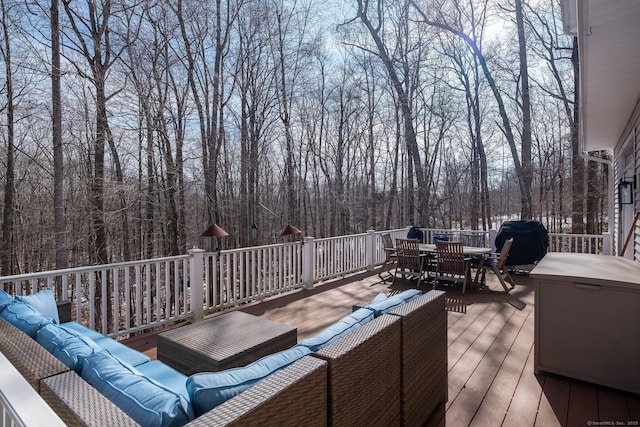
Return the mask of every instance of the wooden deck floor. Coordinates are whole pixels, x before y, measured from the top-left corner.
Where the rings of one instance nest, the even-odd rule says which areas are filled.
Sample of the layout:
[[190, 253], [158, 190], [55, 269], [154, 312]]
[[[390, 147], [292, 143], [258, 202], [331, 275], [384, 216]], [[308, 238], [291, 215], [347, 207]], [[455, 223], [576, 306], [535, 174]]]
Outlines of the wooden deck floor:
[[[525, 276], [514, 276], [518, 286], [506, 295], [492, 275], [488, 275], [488, 290], [463, 294], [455, 290], [447, 291], [451, 302], [448, 313], [448, 367], [449, 399], [445, 406], [431, 417], [427, 426], [545, 426], [637, 425], [640, 420], [640, 396], [550, 374], [533, 375], [534, 326], [534, 294], [531, 280]], [[283, 297], [277, 297], [239, 308], [243, 311], [297, 327], [299, 340], [312, 335], [350, 312], [352, 305], [370, 301], [379, 292], [390, 294], [412, 286], [412, 282], [398, 280], [395, 286], [383, 281], [376, 274], [367, 273], [321, 285], [310, 291], [297, 291]], [[155, 357], [155, 336], [149, 335], [127, 341], [129, 345]]]

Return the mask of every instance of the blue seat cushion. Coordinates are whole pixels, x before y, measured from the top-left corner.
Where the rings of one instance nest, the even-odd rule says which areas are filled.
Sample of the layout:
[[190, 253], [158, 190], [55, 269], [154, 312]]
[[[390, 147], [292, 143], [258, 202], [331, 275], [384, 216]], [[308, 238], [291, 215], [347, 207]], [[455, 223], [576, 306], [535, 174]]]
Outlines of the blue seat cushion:
[[42, 315], [32, 307], [26, 303], [19, 301], [14, 301], [13, 303], [6, 306], [0, 314], [1, 317], [31, 337], [35, 339], [37, 331], [44, 325], [55, 323], [53, 318]]
[[244, 367], [228, 369], [224, 371], [192, 374], [187, 381], [187, 387], [196, 416], [202, 415], [217, 406], [239, 394], [265, 378], [293, 363], [312, 352], [306, 347], [297, 345], [286, 350], [266, 356]]
[[189, 400], [189, 394], [186, 387], [187, 376], [158, 360], [153, 360], [135, 367], [141, 374], [159, 383], [173, 391], [182, 395]]
[[83, 360], [82, 377], [137, 422], [143, 426], [182, 426], [194, 418], [193, 410], [183, 395], [174, 392], [153, 380], [143, 375], [135, 368], [115, 358], [108, 351], [102, 350]]
[[415, 289], [410, 289], [397, 294], [380, 301], [374, 302], [364, 308], [370, 310], [374, 313], [375, 317], [377, 317], [392, 310], [397, 307], [410, 301], [422, 295], [422, 291]]
[[42, 327], [36, 334], [36, 341], [62, 362], [69, 368], [80, 374], [82, 365], [82, 358], [89, 357], [102, 349], [92, 340], [74, 331], [55, 324], [49, 324]]
[[102, 349], [110, 350], [108, 351], [117, 358], [133, 366], [137, 366], [150, 361], [150, 357], [143, 353], [135, 350], [111, 338], [106, 337], [100, 333], [84, 326], [76, 322], [67, 322], [61, 325], [63, 327], [76, 332], [92, 340]]
[[324, 329], [316, 335], [301, 341], [297, 344], [307, 347], [313, 352], [320, 350], [331, 343], [357, 329], [374, 319], [374, 312], [366, 308], [361, 308], [346, 316]]
[[13, 303], [14, 302], [14, 298], [1, 289], [0, 291], [0, 312], [2, 312], [5, 307]]
[[16, 300], [24, 302], [28, 304], [44, 316], [50, 317], [54, 320], [56, 324], [60, 324], [57, 305], [53, 291], [50, 289], [45, 289], [34, 294], [22, 296], [19, 295], [15, 297]]

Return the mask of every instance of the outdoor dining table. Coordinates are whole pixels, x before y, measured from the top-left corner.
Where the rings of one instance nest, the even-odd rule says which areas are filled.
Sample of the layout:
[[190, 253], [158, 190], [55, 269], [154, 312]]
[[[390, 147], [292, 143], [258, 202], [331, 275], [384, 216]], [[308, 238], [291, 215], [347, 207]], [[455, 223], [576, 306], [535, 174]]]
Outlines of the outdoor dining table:
[[[480, 265], [487, 261], [488, 257], [491, 253], [493, 249], [487, 247], [463, 246], [463, 252], [464, 256], [478, 259], [478, 265]], [[435, 244], [419, 244], [420, 251], [428, 254], [437, 257], [437, 248]], [[472, 283], [475, 288], [478, 284], [478, 274], [476, 274]]]
[[[491, 248], [485, 247], [463, 246], [463, 252], [465, 256], [478, 257], [487, 256], [492, 252]], [[425, 252], [431, 254], [437, 254], [437, 249], [435, 244], [419, 244], [419, 248], [421, 252]]]
[[[463, 254], [468, 257], [477, 258], [478, 260], [478, 265], [485, 263], [489, 258], [490, 254], [492, 253], [492, 249], [488, 247], [465, 246], [463, 248]], [[437, 257], [437, 248], [435, 244], [424, 244], [422, 243], [418, 245], [421, 252], [427, 255]], [[476, 288], [478, 284], [478, 274], [476, 274], [472, 283]], [[385, 248], [385, 251], [393, 252], [397, 249], [393, 247], [391, 248]], [[509, 289], [503, 284], [506, 293]], [[427, 269], [427, 276], [429, 274]]]

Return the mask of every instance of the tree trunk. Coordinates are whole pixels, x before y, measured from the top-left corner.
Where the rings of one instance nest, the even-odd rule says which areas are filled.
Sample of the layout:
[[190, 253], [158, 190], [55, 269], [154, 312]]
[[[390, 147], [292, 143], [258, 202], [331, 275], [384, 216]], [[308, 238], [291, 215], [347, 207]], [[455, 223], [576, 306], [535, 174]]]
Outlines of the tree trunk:
[[[51, 0], [51, 20], [52, 64], [51, 76], [52, 82], [52, 126], [54, 191], [54, 221], [56, 264], [56, 269], [67, 269], [66, 224], [64, 209], [64, 192], [63, 187], [64, 171], [62, 133], [62, 118], [60, 54], [59, 13], [59, 0]], [[59, 301], [61, 297], [61, 283], [56, 283], [56, 296]]]
[[[407, 179], [412, 180], [415, 175], [418, 188], [426, 188], [425, 176], [417, 143], [416, 134], [413, 122], [414, 117], [409, 98], [397, 73], [394, 67], [394, 63], [388, 53], [385, 45], [380, 33], [380, 28], [375, 28], [367, 15], [367, 5], [364, 5], [362, 0], [358, 0], [358, 16], [374, 40], [377, 50], [377, 55], [382, 61], [386, 69], [392, 85], [397, 96], [402, 114], [404, 137], [405, 142], [409, 159], [413, 164], [414, 175]], [[425, 197], [420, 197], [418, 210], [420, 214], [419, 223], [426, 223], [428, 216], [428, 202]], [[411, 212], [411, 218], [414, 218], [414, 207], [410, 206]], [[384, 21], [380, 17], [380, 22]], [[378, 8], [379, 13], [382, 11]]]
[[584, 232], [584, 195], [585, 173], [585, 162], [579, 151], [579, 134], [578, 130], [580, 97], [579, 88], [579, 62], [577, 38], [574, 37], [571, 61], [573, 66], [574, 74], [574, 82], [575, 86], [574, 99], [573, 122], [571, 128], [572, 154], [573, 152], [572, 166], [572, 233], [580, 234]]
[[2, 227], [2, 246], [0, 272], [3, 276], [13, 275], [14, 254], [13, 241], [14, 201], [15, 188], [14, 184], [15, 174], [14, 112], [14, 104], [13, 79], [11, 49], [10, 37], [8, 25], [7, 7], [4, 0], [1, 0], [0, 5], [2, 12], [2, 30], [4, 41], [4, 56], [6, 80], [5, 87], [7, 103], [6, 108], [6, 123], [7, 131], [6, 136], [7, 152], [5, 176]]
[[522, 112], [522, 126], [521, 147], [523, 190], [521, 196], [521, 219], [533, 219], [533, 211], [531, 190], [533, 174], [531, 148], [532, 143], [531, 128], [531, 113], [528, 69], [527, 50], [524, 27], [524, 20], [522, 8], [522, 0], [515, 0], [515, 6], [518, 37], [521, 86]]
[[530, 206], [521, 208], [523, 213], [531, 212], [531, 186], [527, 184], [528, 180], [521, 162], [511, 124], [500, 89], [497, 84], [489, 68], [485, 57], [477, 43], [465, 33], [449, 25], [434, 21], [429, 19], [422, 9], [418, 6], [414, 0], [410, 0], [411, 3], [426, 24], [447, 31], [460, 37], [471, 49], [474, 54], [477, 58], [486, 79], [491, 89], [497, 104], [502, 123], [502, 131], [509, 145], [520, 190], [523, 195], [522, 199]]

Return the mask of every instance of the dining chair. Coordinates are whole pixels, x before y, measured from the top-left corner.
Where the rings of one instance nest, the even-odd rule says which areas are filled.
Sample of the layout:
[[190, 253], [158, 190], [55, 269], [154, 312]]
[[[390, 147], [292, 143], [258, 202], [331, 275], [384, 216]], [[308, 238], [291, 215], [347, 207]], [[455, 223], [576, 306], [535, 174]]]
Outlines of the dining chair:
[[420, 286], [425, 265], [426, 254], [421, 253], [418, 240], [413, 239], [396, 239], [395, 245], [397, 257], [396, 266], [392, 283], [393, 284], [399, 273], [404, 279], [408, 276], [413, 278], [417, 277], [418, 281], [418, 286]]
[[[508, 292], [515, 287], [515, 283], [511, 277], [505, 265], [513, 242], [513, 236], [504, 242], [502, 249], [500, 253], [492, 253], [486, 258], [480, 262], [477, 268], [474, 283], [484, 283], [486, 279], [485, 277], [487, 269], [491, 269], [497, 277], [505, 291]], [[481, 282], [478, 281], [480, 273], [482, 275]], [[510, 286], [507, 285], [508, 282]]]
[[385, 260], [382, 268], [379, 274], [379, 277], [384, 280], [381, 274], [386, 271], [390, 271], [392, 267], [397, 261], [397, 253], [394, 247], [392, 239], [390, 233], [382, 233], [381, 236], [383, 245], [385, 252]]
[[454, 242], [446, 241], [436, 241], [436, 251], [437, 255], [436, 262], [436, 282], [441, 279], [449, 280], [454, 279], [458, 276], [463, 276], [463, 284], [462, 293], [466, 293], [466, 286], [471, 282], [470, 264], [471, 258], [465, 257], [462, 243], [458, 241]]

